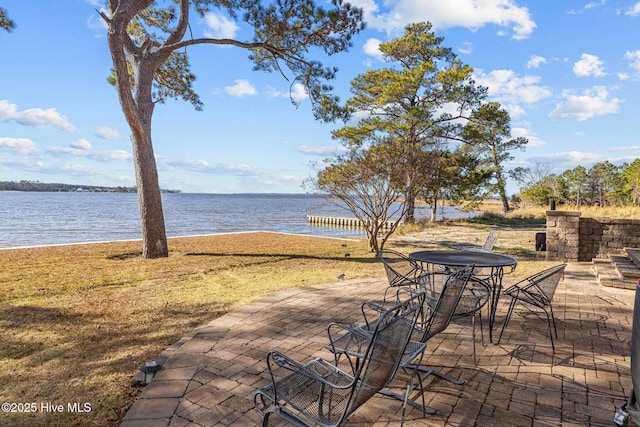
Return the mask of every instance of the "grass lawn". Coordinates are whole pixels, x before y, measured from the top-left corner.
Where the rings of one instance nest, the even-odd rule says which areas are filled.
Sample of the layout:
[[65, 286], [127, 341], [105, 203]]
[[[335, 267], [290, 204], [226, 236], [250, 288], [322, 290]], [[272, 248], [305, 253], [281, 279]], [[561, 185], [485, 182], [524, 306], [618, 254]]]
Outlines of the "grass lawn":
[[[345, 274], [346, 279], [384, 276], [383, 268], [369, 252], [365, 240], [346, 240], [268, 233], [240, 234], [170, 239], [170, 258], [143, 261], [140, 257], [140, 242], [124, 242], [41, 247], [0, 251], [0, 402], [16, 403], [12, 408], [22, 413], [0, 413], [0, 425], [22, 426], [117, 425], [140, 392], [131, 382], [142, 362], [152, 359], [195, 327], [256, 299], [283, 289], [335, 281], [339, 274]], [[523, 276], [541, 265], [534, 259], [517, 265]], [[86, 412], [70, 412], [68, 405], [76, 403]], [[408, 252], [410, 248], [403, 244], [402, 250]]]

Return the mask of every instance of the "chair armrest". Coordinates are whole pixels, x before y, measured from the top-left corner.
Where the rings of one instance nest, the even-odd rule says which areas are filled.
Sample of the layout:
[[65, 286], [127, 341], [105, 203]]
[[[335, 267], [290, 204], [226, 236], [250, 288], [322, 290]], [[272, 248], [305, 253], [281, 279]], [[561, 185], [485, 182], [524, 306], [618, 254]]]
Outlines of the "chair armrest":
[[[367, 330], [373, 330], [375, 327], [375, 322], [387, 309], [382, 305], [367, 301], [362, 304], [361, 309], [363, 317]], [[375, 315], [374, 319], [371, 318], [371, 314], [367, 315], [368, 312]]]
[[326, 348], [334, 354], [344, 353], [353, 355], [357, 357], [363, 357], [358, 350], [360, 346], [356, 345], [356, 351], [348, 344], [359, 343], [368, 343], [371, 339], [373, 332], [367, 329], [347, 322], [331, 322], [328, 327], [327, 330], [329, 341], [325, 348]]
[[[274, 367], [282, 368], [291, 372], [321, 383], [329, 387], [337, 389], [346, 387], [344, 384], [336, 384], [328, 380], [324, 377], [314, 372], [306, 366], [288, 357], [282, 353], [276, 350], [272, 350], [268, 352], [267, 363], [272, 382], [275, 399], [277, 401], [277, 394], [278, 382], [275, 378], [274, 371], [275, 371]], [[343, 373], [337, 367], [328, 363], [321, 359], [314, 359], [311, 363], [321, 364], [335, 372]]]
[[334, 342], [333, 334], [331, 331], [336, 328], [340, 329], [344, 331], [340, 336], [340, 337], [347, 333], [353, 334], [358, 336], [364, 338], [370, 339], [372, 335], [372, 331], [366, 328], [347, 322], [332, 322], [328, 325], [327, 330], [330, 342]]
[[[286, 369], [293, 372], [301, 371], [305, 371], [307, 369], [302, 364], [288, 357], [282, 353], [276, 350], [270, 350], [267, 355], [267, 365], [272, 381], [275, 385], [274, 370], [274, 366]], [[309, 375], [311, 378], [320, 377], [309, 371]]]
[[503, 296], [504, 295], [509, 295], [516, 291], [518, 291], [522, 289], [532, 285], [534, 283], [531, 279], [531, 277], [527, 277], [527, 278], [522, 279], [512, 285], [506, 289], [502, 291]]

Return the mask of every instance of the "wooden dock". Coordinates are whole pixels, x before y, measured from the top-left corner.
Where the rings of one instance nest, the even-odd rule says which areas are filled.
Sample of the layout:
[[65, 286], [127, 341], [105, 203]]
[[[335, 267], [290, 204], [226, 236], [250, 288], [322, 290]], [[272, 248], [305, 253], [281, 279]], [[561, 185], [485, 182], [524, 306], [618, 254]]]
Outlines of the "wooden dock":
[[[340, 227], [359, 228], [363, 228], [365, 224], [359, 219], [354, 217], [325, 216], [321, 215], [307, 215], [307, 221], [312, 224], [333, 226]], [[388, 229], [392, 228], [396, 221], [386, 221], [381, 228], [384, 229]]]

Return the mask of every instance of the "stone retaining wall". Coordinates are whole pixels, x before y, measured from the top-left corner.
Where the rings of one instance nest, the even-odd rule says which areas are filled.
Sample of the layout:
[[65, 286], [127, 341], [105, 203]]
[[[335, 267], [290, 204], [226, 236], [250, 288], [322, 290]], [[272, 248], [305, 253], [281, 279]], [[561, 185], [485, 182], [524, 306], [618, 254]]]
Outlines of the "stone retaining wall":
[[594, 258], [605, 258], [613, 254], [624, 254], [624, 247], [640, 247], [640, 220], [632, 219], [590, 218], [581, 218], [581, 213], [577, 211], [547, 211], [547, 232], [546, 239], [547, 245], [546, 260], [578, 261], [590, 261]]

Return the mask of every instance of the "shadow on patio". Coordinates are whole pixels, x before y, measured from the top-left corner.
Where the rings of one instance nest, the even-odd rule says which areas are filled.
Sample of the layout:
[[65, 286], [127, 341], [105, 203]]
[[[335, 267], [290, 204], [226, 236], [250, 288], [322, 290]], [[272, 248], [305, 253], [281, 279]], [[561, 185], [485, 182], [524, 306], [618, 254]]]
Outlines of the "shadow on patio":
[[[558, 330], [555, 357], [552, 352], [545, 321], [534, 315], [513, 317], [500, 344], [481, 346], [478, 333], [477, 366], [473, 364], [470, 321], [463, 319], [429, 342], [424, 363], [466, 383], [460, 386], [439, 380], [429, 380], [425, 393], [426, 402], [438, 412], [423, 419], [419, 410], [408, 408], [406, 426], [593, 426], [612, 425], [615, 412], [624, 403], [632, 387], [630, 373], [630, 346], [634, 291], [598, 286], [591, 270], [591, 263], [569, 263], [553, 301]], [[244, 426], [260, 424], [260, 417], [253, 407], [253, 393], [268, 382], [265, 358], [268, 351], [275, 348], [301, 362], [319, 356], [330, 360], [331, 356], [323, 347], [327, 342], [326, 326], [333, 320], [360, 322], [360, 303], [366, 300], [379, 301], [387, 285], [385, 278], [370, 280], [354, 280], [283, 291], [257, 301], [198, 328], [162, 353], [158, 359], [164, 367], [127, 412], [121, 426]], [[401, 402], [377, 395], [349, 418], [344, 426], [398, 425], [401, 418]], [[501, 327], [507, 304], [503, 298], [498, 308], [496, 328]], [[504, 285], [508, 286], [514, 279], [505, 274]], [[274, 425], [285, 425], [273, 416]]]

